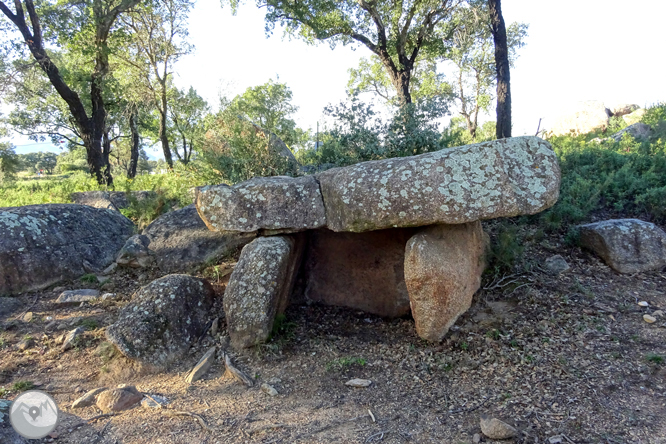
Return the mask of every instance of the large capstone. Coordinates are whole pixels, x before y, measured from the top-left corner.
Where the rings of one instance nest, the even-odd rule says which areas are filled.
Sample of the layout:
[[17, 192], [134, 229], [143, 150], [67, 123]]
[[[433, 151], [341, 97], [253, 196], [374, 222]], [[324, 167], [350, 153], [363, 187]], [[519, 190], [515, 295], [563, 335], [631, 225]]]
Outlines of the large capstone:
[[455, 225], [441, 225], [428, 227], [417, 233], [407, 242], [405, 258], [405, 279], [417, 332], [421, 338], [431, 341], [440, 341], [461, 314], [468, 310], [471, 305], [473, 295], [479, 287], [484, 266], [484, 249], [486, 243], [481, 223], [477, 221], [471, 223]]
[[196, 202], [199, 215], [211, 231], [232, 231], [250, 233], [259, 232], [263, 234], [290, 233], [323, 227], [326, 222], [323, 202], [317, 181], [311, 176], [296, 178], [279, 176], [256, 178], [231, 186], [225, 185], [208, 186], [197, 189]]
[[612, 113], [601, 101], [586, 101], [575, 104], [555, 119], [550, 129], [550, 133], [554, 135], [565, 135], [574, 134], [572, 135], [585, 134], [597, 130], [605, 131], [609, 124], [609, 119]]
[[273, 236], [257, 238], [243, 248], [238, 262], [230, 278], [224, 297], [224, 310], [232, 346], [238, 349], [250, 347], [265, 341], [269, 338], [276, 315], [284, 312], [297, 275], [303, 248], [303, 241], [300, 236]]
[[0, 208], [0, 294], [10, 294], [26, 291], [45, 288], [64, 279], [78, 278], [87, 272], [86, 268], [101, 271], [114, 261], [117, 253], [134, 231], [134, 226], [131, 221], [117, 211], [72, 204], [48, 204], [9, 208]]
[[106, 329], [106, 338], [117, 347], [123, 355], [150, 367], [163, 368], [170, 363], [185, 356], [189, 349], [206, 330], [207, 321], [216, 316], [211, 314], [214, 296], [214, 289], [206, 280], [186, 275], [172, 274], [156, 280], [136, 292], [131, 301], [122, 310], [117, 321]]
[[212, 264], [232, 255], [256, 236], [252, 233], [224, 232], [210, 231], [201, 219], [193, 203], [182, 209], [166, 213], [158, 218], [145, 228], [142, 234], [129, 239], [119, 254], [117, 263], [137, 267], [144, 267], [155, 263], [162, 272], [169, 273], [199, 268], [207, 264]]
[[550, 144], [537, 137], [516, 137], [443, 150], [416, 156], [367, 162], [326, 171], [318, 175], [326, 210], [326, 223], [330, 230], [360, 232], [395, 227], [411, 227], [438, 224], [459, 224], [477, 220], [537, 213], [553, 205], [559, 196], [560, 173], [559, 164]]
[[580, 232], [580, 244], [599, 255], [610, 267], [621, 273], [634, 273], [653, 270], [658, 270], [666, 266], [666, 233], [660, 228], [654, 224], [636, 219], [616, 219], [579, 226]]
[[323, 229], [310, 232], [302, 272], [305, 283], [303, 291], [306, 300], [323, 303], [328, 305], [348, 307], [385, 317], [400, 317], [410, 312], [409, 298], [404, 278], [405, 247], [408, 240], [414, 233], [416, 229], [398, 228], [362, 233], [338, 233]]

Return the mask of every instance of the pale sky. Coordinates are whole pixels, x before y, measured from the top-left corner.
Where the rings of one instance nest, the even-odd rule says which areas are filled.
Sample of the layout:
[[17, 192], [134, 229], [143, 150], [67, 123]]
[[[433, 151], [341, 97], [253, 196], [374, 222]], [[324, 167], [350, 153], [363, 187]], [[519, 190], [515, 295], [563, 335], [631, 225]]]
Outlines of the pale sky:
[[[538, 0], [504, 0], [502, 6], [506, 23], [517, 21], [529, 24], [529, 34], [511, 75], [514, 135], [535, 134], [540, 117], [545, 118], [541, 128], [548, 125], [549, 118], [578, 101], [599, 100], [609, 106], [615, 103], [636, 103], [642, 107], [666, 100], [666, 60], [663, 56], [663, 49], [666, 45], [666, 35], [663, 31], [663, 20], [666, 15], [666, 2], [659, 0], [635, 0], [631, 3], [606, 0], [561, 0], [557, 2]], [[360, 57], [370, 57], [369, 49], [338, 46], [332, 50], [326, 42], [312, 47], [299, 40], [283, 38], [280, 28], [268, 39], [264, 31], [264, 10], [259, 10], [253, 2], [241, 6], [237, 15], [233, 17], [228, 7], [222, 8], [218, 0], [199, 0], [190, 17], [190, 40], [196, 50], [176, 64], [176, 84], [181, 87], [193, 86], [211, 105], [216, 106], [220, 92], [232, 97], [251, 86], [256, 86], [277, 78], [288, 85], [293, 93], [293, 103], [300, 108], [294, 119], [301, 128], [314, 128], [326, 105], [344, 100], [349, 68], [356, 67]], [[31, 142], [15, 139], [14, 144], [21, 145]], [[27, 146], [18, 148], [16, 152], [26, 152]]]

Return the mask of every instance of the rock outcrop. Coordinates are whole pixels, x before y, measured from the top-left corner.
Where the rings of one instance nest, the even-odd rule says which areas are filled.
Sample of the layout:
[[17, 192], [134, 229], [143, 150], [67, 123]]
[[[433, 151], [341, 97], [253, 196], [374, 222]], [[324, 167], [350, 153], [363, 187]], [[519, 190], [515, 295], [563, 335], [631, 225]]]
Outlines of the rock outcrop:
[[326, 223], [325, 212], [318, 182], [311, 176], [296, 178], [278, 176], [256, 178], [231, 186], [226, 185], [208, 186], [197, 189], [196, 202], [198, 211], [202, 219], [211, 230], [269, 234], [290, 233], [323, 227]]
[[359, 163], [348, 167], [329, 170], [318, 175], [326, 210], [326, 224], [330, 230], [359, 232], [389, 228], [464, 223], [478, 220], [537, 213], [553, 205], [558, 198], [560, 169], [556, 156], [548, 143], [536, 137], [516, 137], [443, 150], [416, 156]]
[[[115, 210], [117, 211], [130, 207], [130, 199], [126, 192], [114, 191], [109, 192], [105, 191], [89, 191], [85, 192], [78, 192], [72, 193], [70, 197], [74, 203], [98, 208]], [[153, 191], [138, 191], [130, 193], [133, 198], [140, 202], [147, 199], [155, 197], [156, 193]]]
[[259, 237], [243, 248], [238, 262], [230, 278], [224, 297], [224, 306], [231, 343], [236, 348], [250, 347], [266, 340], [271, 333], [275, 316], [284, 312], [297, 275], [303, 249], [303, 241], [297, 237], [289, 236]]
[[208, 229], [200, 217], [194, 203], [184, 208], [164, 214], [146, 227], [141, 235], [136, 235], [129, 239], [119, 254], [117, 261], [119, 264], [135, 267], [146, 267], [155, 263], [162, 272], [169, 273], [192, 269], [221, 260], [249, 242], [255, 237], [255, 233], [221, 232], [215, 232]]
[[652, 134], [652, 130], [650, 126], [646, 124], [640, 123], [635, 123], [619, 131], [611, 136], [615, 141], [620, 141], [624, 134], [628, 134], [635, 139], [642, 139], [647, 140]]
[[643, 118], [647, 111], [646, 109], [642, 108], [636, 110], [629, 114], [622, 116], [623, 120], [629, 125], [640, 122], [642, 118]]
[[634, 273], [662, 269], [666, 264], [666, 233], [659, 227], [651, 223], [635, 219], [616, 219], [579, 226], [580, 232], [580, 242], [582, 246], [589, 249], [598, 255], [612, 268], [621, 273]]
[[205, 332], [207, 323], [212, 316], [211, 312], [214, 295], [213, 287], [205, 280], [186, 275], [172, 274], [156, 280], [136, 292], [132, 297], [132, 301], [123, 308], [116, 322], [107, 328], [106, 337], [125, 356], [151, 367], [162, 368], [185, 355], [193, 343]]
[[408, 228], [397, 228], [363, 233], [337, 233], [324, 229], [312, 231], [309, 236], [302, 274], [305, 282], [303, 295], [307, 301], [319, 302], [329, 305], [349, 307], [389, 318], [398, 317], [408, 314], [410, 310], [409, 299], [404, 277], [405, 245], [416, 229]]
[[486, 243], [481, 223], [477, 222], [454, 225], [439, 225], [426, 228], [418, 232], [407, 242], [404, 266], [405, 279], [417, 332], [420, 337], [432, 341], [440, 341], [461, 314], [469, 309], [474, 294], [479, 287], [484, 266], [484, 251]]
[[76, 278], [86, 273], [89, 267], [101, 271], [115, 260], [117, 253], [134, 231], [134, 226], [130, 220], [116, 211], [73, 204], [48, 204], [9, 208], [0, 208], [0, 294], [11, 294], [32, 290], [45, 288], [62, 280]]
[[587, 101], [579, 103], [569, 111], [555, 119], [550, 131], [553, 135], [584, 134], [597, 130], [605, 131], [608, 126], [611, 112], [601, 101]]
[[610, 107], [610, 112], [611, 110], [612, 115], [617, 117], [627, 115], [637, 110], [641, 107], [636, 104], [617, 104]]

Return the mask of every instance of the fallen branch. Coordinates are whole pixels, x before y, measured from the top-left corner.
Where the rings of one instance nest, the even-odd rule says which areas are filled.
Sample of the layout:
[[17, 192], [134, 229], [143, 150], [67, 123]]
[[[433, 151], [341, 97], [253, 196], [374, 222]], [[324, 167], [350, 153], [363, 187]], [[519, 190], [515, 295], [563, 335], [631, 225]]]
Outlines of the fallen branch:
[[386, 432], [387, 431], [381, 431], [379, 432], [374, 434], [368, 437], [365, 441], [365, 442], [369, 442], [373, 440], [376, 437], [380, 435], [381, 435], [378, 439], [378, 441], [382, 441]]
[[183, 411], [178, 411], [166, 408], [164, 409], [168, 415], [173, 416], [188, 416], [196, 419], [199, 423], [201, 427], [205, 430], [209, 432], [213, 432], [213, 430], [208, 426], [203, 418], [199, 415], [194, 413]]

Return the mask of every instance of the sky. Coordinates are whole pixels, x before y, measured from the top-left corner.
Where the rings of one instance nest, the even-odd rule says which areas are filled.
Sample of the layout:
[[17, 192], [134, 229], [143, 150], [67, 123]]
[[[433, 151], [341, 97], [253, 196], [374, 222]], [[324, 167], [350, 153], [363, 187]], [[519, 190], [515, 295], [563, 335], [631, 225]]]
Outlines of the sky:
[[[666, 101], [666, 59], [662, 55], [666, 40], [663, 30], [663, 19], [666, 15], [666, 2], [659, 0], [635, 0], [630, 3], [613, 0], [561, 0], [557, 2], [538, 0], [504, 0], [502, 4], [504, 20], [508, 23], [516, 21], [529, 24], [528, 36], [511, 73], [513, 135], [534, 134], [542, 117], [541, 129], [548, 126], [555, 116], [574, 106], [578, 101], [599, 100], [609, 106], [618, 103], [634, 103], [643, 107]], [[337, 46], [334, 50], [325, 42], [313, 47], [299, 40], [286, 38], [278, 27], [270, 38], [265, 34], [264, 11], [257, 8], [253, 2], [241, 6], [235, 17], [227, 6], [221, 7], [219, 0], [199, 0], [190, 16], [189, 35], [195, 49], [193, 53], [182, 58], [175, 67], [175, 83], [182, 88], [192, 87], [213, 106], [217, 105], [220, 94], [232, 97], [250, 87], [260, 85], [271, 79], [286, 83], [293, 91], [293, 104], [300, 108], [293, 118], [300, 127], [315, 129], [318, 121], [323, 122], [323, 107], [345, 100], [349, 68], [356, 67], [360, 58], [371, 56], [370, 51], [364, 47]], [[13, 138], [18, 152], [29, 152], [49, 145], [26, 145], [34, 142]], [[147, 152], [152, 156], [159, 156], [159, 148]], [[485, 119], [494, 119], [494, 110]]]

